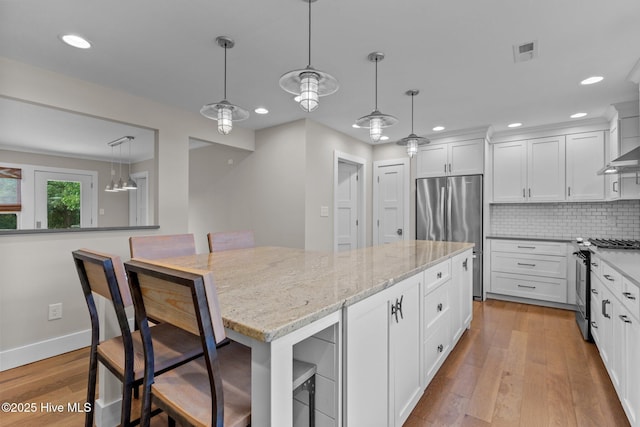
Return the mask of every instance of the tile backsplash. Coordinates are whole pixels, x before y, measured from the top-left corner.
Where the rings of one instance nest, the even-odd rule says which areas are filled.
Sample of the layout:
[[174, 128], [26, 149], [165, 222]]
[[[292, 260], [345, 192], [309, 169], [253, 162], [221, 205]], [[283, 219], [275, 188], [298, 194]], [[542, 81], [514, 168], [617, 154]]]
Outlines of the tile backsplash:
[[509, 235], [533, 237], [547, 237], [572, 239], [578, 237], [629, 239], [640, 239], [640, 200], [625, 200], [609, 202], [559, 203], [495, 204], [490, 205], [491, 219], [491, 230], [490, 235]]

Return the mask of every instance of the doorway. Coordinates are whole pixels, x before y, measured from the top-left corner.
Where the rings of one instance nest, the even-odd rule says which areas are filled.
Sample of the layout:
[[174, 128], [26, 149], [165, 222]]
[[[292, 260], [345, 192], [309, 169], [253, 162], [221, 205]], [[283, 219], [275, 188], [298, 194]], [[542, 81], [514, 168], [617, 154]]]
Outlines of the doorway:
[[373, 241], [374, 245], [409, 239], [409, 191], [409, 159], [398, 159], [374, 162], [373, 219]]
[[334, 156], [334, 252], [345, 251], [364, 247], [366, 234], [365, 216], [365, 159], [335, 151]]

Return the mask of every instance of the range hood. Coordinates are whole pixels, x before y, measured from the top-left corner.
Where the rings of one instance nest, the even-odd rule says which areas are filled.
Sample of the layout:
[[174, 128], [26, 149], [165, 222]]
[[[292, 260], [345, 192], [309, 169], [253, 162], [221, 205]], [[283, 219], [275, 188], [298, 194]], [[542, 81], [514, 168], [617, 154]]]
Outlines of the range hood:
[[603, 168], [597, 172], [598, 175], [618, 173], [635, 172], [640, 172], [640, 146], [639, 146], [611, 161]]

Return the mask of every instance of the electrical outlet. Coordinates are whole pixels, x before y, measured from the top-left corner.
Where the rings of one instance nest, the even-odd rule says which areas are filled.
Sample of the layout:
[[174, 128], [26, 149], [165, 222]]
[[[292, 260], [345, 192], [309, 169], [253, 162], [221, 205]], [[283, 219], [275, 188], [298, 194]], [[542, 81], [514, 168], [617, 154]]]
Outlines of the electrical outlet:
[[61, 319], [62, 317], [62, 303], [57, 303], [55, 304], [50, 304], [49, 307], [49, 313], [48, 320], [52, 320]]

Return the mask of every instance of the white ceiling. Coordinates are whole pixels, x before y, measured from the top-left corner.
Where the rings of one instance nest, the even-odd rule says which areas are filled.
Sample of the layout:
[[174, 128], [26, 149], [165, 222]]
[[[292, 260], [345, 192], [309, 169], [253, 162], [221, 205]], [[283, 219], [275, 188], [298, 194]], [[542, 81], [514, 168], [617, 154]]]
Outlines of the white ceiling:
[[[495, 131], [505, 130], [508, 123], [521, 121], [527, 127], [569, 121], [569, 114], [587, 112], [587, 118], [602, 117], [609, 104], [638, 99], [638, 87], [627, 79], [640, 57], [640, 1], [636, 0], [486, 0], [446, 1], [424, 0], [322, 0], [312, 3], [312, 65], [337, 77], [341, 87], [336, 94], [322, 98], [319, 109], [305, 114], [277, 84], [282, 73], [307, 66], [307, 3], [302, 0], [234, 1], [196, 0], [95, 0], [27, 0], [0, 2], [0, 55], [198, 113], [202, 105], [223, 99], [223, 50], [213, 42], [218, 35], [231, 36], [237, 44], [228, 53], [228, 100], [251, 111], [250, 118], [236, 126], [259, 129], [307, 117], [367, 142], [367, 130], [351, 128], [356, 119], [371, 112], [374, 106], [374, 65], [366, 59], [369, 52], [380, 51], [387, 57], [379, 64], [378, 107], [384, 113], [397, 116], [401, 122], [385, 131], [392, 142], [409, 134], [411, 125], [409, 89], [421, 90], [415, 101], [415, 134], [430, 136], [435, 125], [443, 125], [450, 131], [492, 125]], [[539, 44], [539, 58], [528, 62], [514, 63], [512, 45], [534, 40]], [[60, 42], [57, 36], [69, 32], [82, 34], [94, 44], [91, 50], [72, 49]], [[606, 77], [602, 83], [582, 87], [579, 82], [592, 74]], [[257, 106], [267, 107], [271, 113], [263, 116], [252, 113]]]

